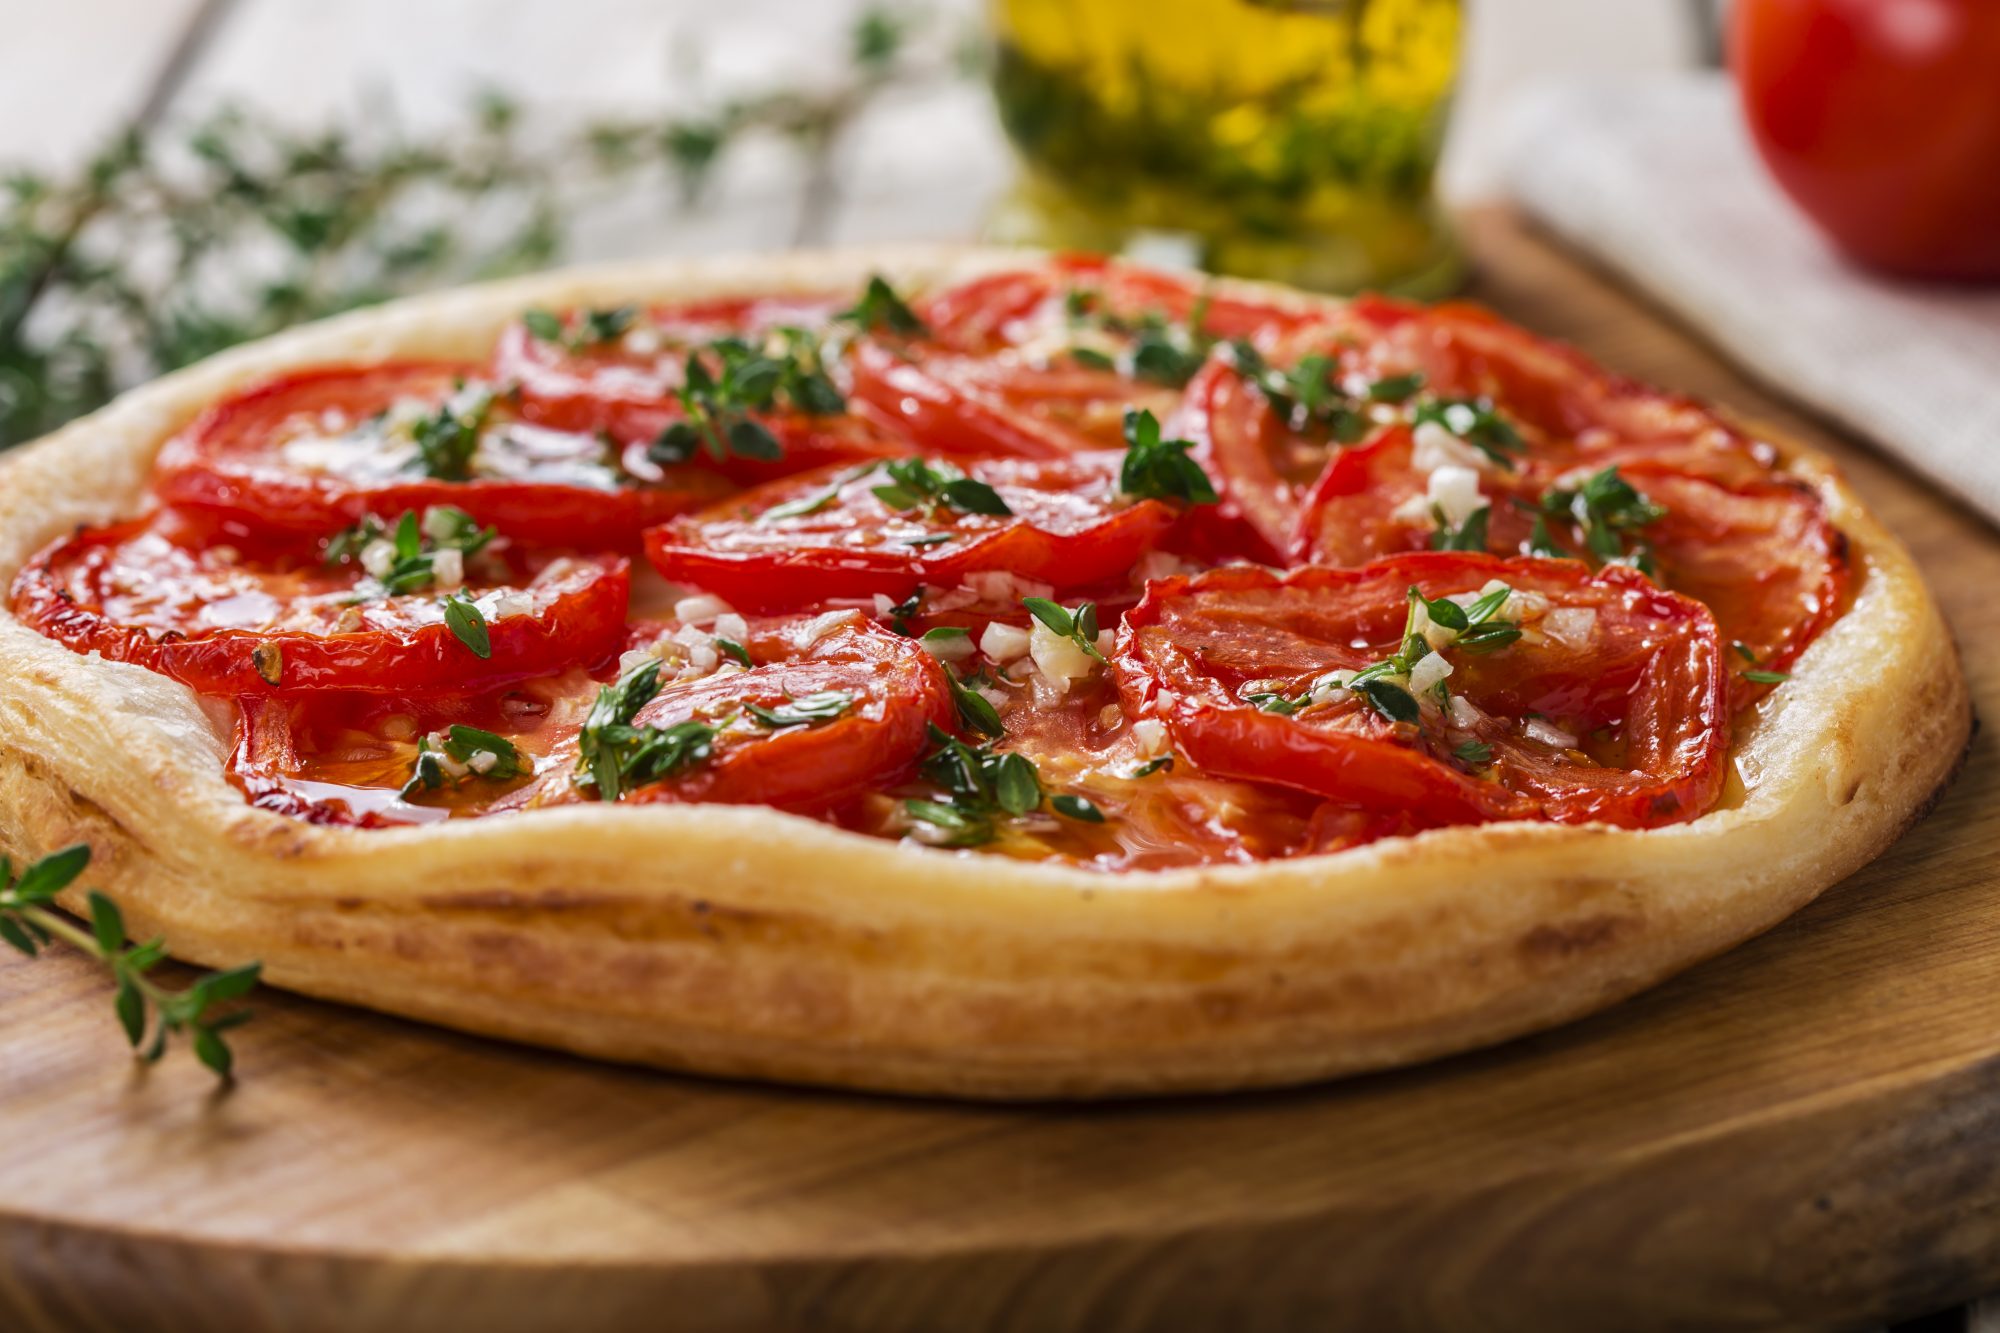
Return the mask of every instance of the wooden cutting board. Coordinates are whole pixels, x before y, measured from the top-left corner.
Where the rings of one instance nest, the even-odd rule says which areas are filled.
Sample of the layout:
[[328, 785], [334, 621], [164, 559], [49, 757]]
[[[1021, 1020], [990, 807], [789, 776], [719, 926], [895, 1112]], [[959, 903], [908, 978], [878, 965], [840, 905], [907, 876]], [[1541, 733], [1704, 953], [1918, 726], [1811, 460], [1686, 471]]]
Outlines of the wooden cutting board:
[[[1112, 1333], [1158, 1329], [1722, 1329], [1845, 1325], [1925, 1311], [2000, 1285], [2000, 762], [1986, 738], [1937, 812], [1874, 865], [1764, 937], [1592, 1020], [1482, 1054], [1296, 1093], [1119, 1106], [997, 1109], [739, 1086], [604, 1067], [268, 992], [238, 1043], [242, 1082], [223, 1091], [184, 1054], [148, 1072], [125, 1060], [100, 976], [72, 957], [0, 961], [0, 1328], [143, 1330], [906, 1330]], [[1502, 215], [1470, 218], [1481, 297], [1530, 327], [1573, 340], [1617, 369], [1715, 398], [1824, 442], [1926, 567], [1961, 637], [1978, 702], [2000, 716], [2000, 539], [1969, 513], [1758, 392], [1660, 317]]]

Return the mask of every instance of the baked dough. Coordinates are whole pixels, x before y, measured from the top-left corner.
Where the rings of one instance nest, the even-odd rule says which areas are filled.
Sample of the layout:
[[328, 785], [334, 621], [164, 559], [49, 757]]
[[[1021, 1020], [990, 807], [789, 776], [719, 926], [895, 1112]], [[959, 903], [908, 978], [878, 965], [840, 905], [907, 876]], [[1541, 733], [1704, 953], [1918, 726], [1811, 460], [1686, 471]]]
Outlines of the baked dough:
[[[1821, 455], [1779, 439], [1786, 470], [1816, 487], [1851, 544], [1853, 602], [1736, 730], [1733, 779], [1720, 807], [1690, 822], [1640, 831], [1530, 823], [1453, 827], [1313, 858], [1120, 875], [890, 842], [758, 807], [580, 804], [512, 817], [373, 831], [320, 827], [250, 807], [224, 776], [225, 730], [188, 688], [142, 668], [74, 653], [0, 613], [0, 847], [18, 860], [81, 839], [94, 848], [85, 881], [117, 897], [135, 934], [163, 933], [175, 957], [218, 967], [260, 958], [271, 985], [464, 1029], [604, 1058], [723, 1075], [981, 1098], [1097, 1097], [1282, 1085], [1410, 1063], [1526, 1033], [1590, 1013], [1769, 927], [1878, 854], [1929, 807], [1960, 761], [1970, 728], [1969, 700], [1951, 636], [1911, 560]], [[152, 383], [0, 463], [0, 578], [62, 532], [136, 511], [158, 446], [213, 399], [278, 371], [317, 362], [480, 357], [521, 309], [847, 287], [879, 270], [899, 286], [943, 283], [1041, 258], [1010, 250], [904, 249], [584, 269], [404, 301], [286, 333]]]

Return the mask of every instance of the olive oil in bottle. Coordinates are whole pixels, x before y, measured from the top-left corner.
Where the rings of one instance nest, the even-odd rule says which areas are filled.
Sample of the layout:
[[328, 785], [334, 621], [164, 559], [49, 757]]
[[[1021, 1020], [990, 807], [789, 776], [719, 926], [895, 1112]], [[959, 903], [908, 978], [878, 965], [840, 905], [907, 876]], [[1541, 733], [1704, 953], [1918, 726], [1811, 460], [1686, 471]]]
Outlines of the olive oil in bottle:
[[993, 224], [997, 239], [1108, 252], [1161, 249], [1215, 271], [1337, 291], [1371, 288], [1433, 296], [1457, 284], [1460, 258], [1434, 194], [1433, 180], [1457, 65], [1461, 0], [993, 0], [994, 83], [1001, 119], [1023, 162], [1023, 179]]

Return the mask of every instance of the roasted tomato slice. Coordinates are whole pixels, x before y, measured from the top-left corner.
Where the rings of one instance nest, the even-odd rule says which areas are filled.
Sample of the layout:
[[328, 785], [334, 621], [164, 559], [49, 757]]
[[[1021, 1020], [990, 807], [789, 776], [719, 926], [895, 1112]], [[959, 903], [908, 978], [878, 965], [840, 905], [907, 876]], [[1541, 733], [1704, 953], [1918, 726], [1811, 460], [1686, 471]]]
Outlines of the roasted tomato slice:
[[[844, 411], [847, 374], [843, 359], [822, 347], [817, 333], [845, 302], [831, 297], [725, 299], [637, 312], [628, 309], [533, 313], [505, 330], [495, 352], [492, 377], [498, 383], [518, 385], [523, 419], [558, 430], [610, 437], [641, 458], [662, 434], [687, 418], [679, 393], [686, 383], [688, 358], [694, 354], [706, 372], [719, 378], [728, 372], [717, 349], [718, 339], [753, 350], [761, 364], [756, 373], [770, 381], [771, 407], [755, 415], [778, 449], [748, 453], [725, 448], [718, 459], [699, 452], [690, 460], [746, 485], [833, 463], [909, 452], [908, 442], [879, 423]], [[800, 375], [814, 377], [811, 386], [800, 387]]]
[[1289, 429], [1264, 396], [1226, 356], [1212, 358], [1189, 385], [1183, 414], [1178, 418], [1179, 433], [1195, 445], [1195, 455], [1213, 480], [1221, 501], [1208, 521], [1239, 532], [1244, 554], [1265, 563], [1280, 563], [1293, 546], [1303, 499], [1332, 456], [1334, 441]]
[[550, 751], [575, 735], [594, 698], [599, 682], [580, 668], [482, 693], [411, 696], [327, 691], [242, 698], [228, 774], [256, 807], [322, 824], [380, 827], [484, 814], [548, 774], [557, 765]]
[[815, 812], [904, 780], [920, 757], [932, 725], [949, 721], [950, 695], [936, 662], [913, 642], [849, 614], [749, 622], [729, 612], [696, 626], [654, 622], [633, 627], [620, 668], [589, 675], [575, 670], [486, 693], [423, 699], [382, 699], [342, 693], [244, 701], [231, 775], [262, 808], [329, 823], [417, 823], [600, 799], [600, 779], [622, 800], [764, 804]]
[[544, 557], [486, 550], [463, 562], [462, 580], [408, 568], [393, 589], [353, 560], [330, 566], [319, 557], [251, 556], [222, 545], [184, 545], [148, 519], [70, 536], [45, 550], [25, 567], [13, 587], [13, 610], [24, 622], [74, 649], [150, 667], [207, 694], [232, 695], [327, 689], [416, 694], [445, 690], [473, 690], [606, 658], [620, 643], [629, 591], [628, 565], [622, 557]]
[[1218, 293], [1203, 281], [1090, 256], [1061, 256], [1047, 266], [986, 274], [925, 297], [915, 307], [940, 345], [963, 352], [986, 356], [1004, 350], [1028, 350], [1050, 360], [1077, 343], [1111, 352], [1125, 348], [1142, 332], [1169, 337], [1185, 332], [1195, 341], [1274, 336], [1322, 318], [1321, 306], [1300, 301], [1259, 301], [1236, 292]]
[[968, 464], [965, 472], [916, 459], [855, 470], [833, 469], [766, 485], [708, 510], [649, 531], [645, 549], [654, 566], [669, 580], [702, 587], [747, 610], [802, 608], [834, 599], [905, 598], [919, 586], [953, 585], [984, 571], [999, 571], [1061, 589], [1088, 586], [1125, 575], [1176, 523], [1176, 508], [1158, 500], [1134, 500], [1118, 493], [1122, 454], [1101, 452], [1054, 460], [987, 460]]
[[1712, 807], [1726, 774], [1727, 711], [1720, 639], [1707, 610], [1620, 566], [1593, 574], [1579, 562], [1436, 553], [1397, 557], [1346, 571], [1311, 566], [1284, 574], [1242, 569], [1158, 582], [1125, 621], [1116, 658], [1127, 711], [1164, 720], [1178, 750], [1207, 772], [1289, 786], [1435, 824], [1522, 818], [1646, 827], [1693, 817]]
[[[952, 719], [951, 691], [936, 660], [915, 643], [848, 611], [803, 619], [748, 621], [719, 664], [686, 680], [674, 666], [691, 637], [659, 634], [667, 662], [627, 653], [620, 678], [598, 698], [579, 733], [553, 751], [559, 762], [548, 781], [521, 802], [528, 806], [596, 799], [763, 804], [797, 810], [819, 810], [902, 780], [920, 758], [932, 729]], [[714, 651], [694, 654], [696, 672]]]
[[155, 486], [166, 503], [223, 513], [259, 531], [318, 536], [370, 514], [390, 516], [435, 505], [453, 505], [525, 542], [627, 548], [644, 526], [727, 495], [734, 486], [712, 471], [691, 465], [659, 467], [633, 451], [619, 451], [594, 434], [557, 430], [520, 420], [507, 396], [477, 377], [477, 367], [438, 363], [394, 363], [371, 367], [324, 367], [283, 375], [215, 405], [163, 447]]
[[1426, 470], [1406, 428], [1396, 427], [1364, 446], [1341, 451], [1312, 488], [1292, 548], [1293, 558], [1343, 566], [1484, 534], [1478, 548], [1502, 555], [1533, 554], [1537, 518], [1545, 548], [1593, 559], [1634, 560], [1661, 584], [1707, 604], [1733, 653], [1738, 703], [1761, 692], [1757, 675], [1783, 670], [1836, 615], [1849, 581], [1846, 546], [1817, 493], [1803, 483], [1777, 477], [1728, 486], [1651, 462], [1557, 475], [1541, 464], [1512, 472], [1490, 468], [1481, 475], [1455, 463], [1459, 485], [1434, 493], [1428, 483], [1440, 473]]

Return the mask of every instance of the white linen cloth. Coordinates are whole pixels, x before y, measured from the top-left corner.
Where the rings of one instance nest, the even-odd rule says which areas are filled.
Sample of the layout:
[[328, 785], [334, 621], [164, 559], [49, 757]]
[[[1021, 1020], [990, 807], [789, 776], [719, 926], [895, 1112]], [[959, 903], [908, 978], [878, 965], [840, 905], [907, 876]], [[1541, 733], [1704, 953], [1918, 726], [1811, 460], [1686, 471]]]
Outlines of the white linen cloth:
[[1856, 431], [2000, 524], [2000, 290], [1904, 283], [1870, 275], [1842, 261], [1767, 176], [1741, 122], [1733, 91], [1721, 75], [1703, 74], [1612, 86], [1560, 86], [1541, 91], [1519, 106], [1508, 124], [1502, 176], [1515, 202], [1570, 243], [1623, 274], [1775, 388]]

